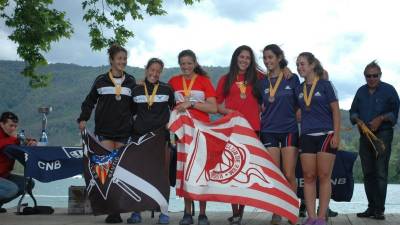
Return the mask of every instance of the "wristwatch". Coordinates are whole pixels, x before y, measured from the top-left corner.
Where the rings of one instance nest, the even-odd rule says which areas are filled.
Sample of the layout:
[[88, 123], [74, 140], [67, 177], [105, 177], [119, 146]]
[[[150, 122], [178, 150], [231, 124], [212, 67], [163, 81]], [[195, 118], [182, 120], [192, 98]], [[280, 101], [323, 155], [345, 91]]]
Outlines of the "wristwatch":
[[194, 108], [194, 107], [196, 103], [195, 101], [190, 101], [190, 108]]

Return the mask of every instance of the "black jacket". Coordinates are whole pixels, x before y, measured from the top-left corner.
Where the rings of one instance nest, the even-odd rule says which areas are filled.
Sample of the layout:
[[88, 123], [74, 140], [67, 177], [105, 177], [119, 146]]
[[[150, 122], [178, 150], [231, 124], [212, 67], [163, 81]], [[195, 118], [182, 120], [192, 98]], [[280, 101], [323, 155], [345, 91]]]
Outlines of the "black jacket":
[[[157, 92], [155, 96], [153, 105], [149, 109], [148, 105], [147, 100], [144, 89], [144, 85], [140, 85], [136, 86], [133, 90], [133, 99], [135, 104], [136, 112], [136, 117], [134, 125], [134, 134], [138, 135], [142, 135], [148, 132], [153, 131], [161, 127], [165, 127], [169, 120], [170, 112], [174, 106], [175, 102], [174, 97], [174, 92], [172, 88], [167, 84], [159, 81], [159, 86]], [[145, 80], [148, 90], [148, 94], [151, 95], [155, 85]]]
[[116, 100], [115, 89], [114, 85], [108, 76], [108, 72], [105, 74], [99, 75], [95, 80], [89, 93], [82, 104], [81, 109], [81, 113], [77, 122], [89, 120], [93, 108], [96, 107], [95, 114], [95, 134], [98, 135], [114, 138], [125, 137], [129, 137], [131, 134], [133, 126], [133, 120], [134, 108], [132, 98], [132, 92], [136, 84], [134, 77], [125, 73], [125, 79], [122, 84], [121, 98], [120, 102]]

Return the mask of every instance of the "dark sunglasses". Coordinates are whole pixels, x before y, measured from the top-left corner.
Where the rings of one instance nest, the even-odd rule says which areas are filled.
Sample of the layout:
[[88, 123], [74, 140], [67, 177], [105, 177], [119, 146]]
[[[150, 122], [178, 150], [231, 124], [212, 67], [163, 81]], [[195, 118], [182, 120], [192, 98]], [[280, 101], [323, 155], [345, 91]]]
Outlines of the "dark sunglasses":
[[378, 78], [380, 74], [365, 74], [365, 77], [368, 78]]

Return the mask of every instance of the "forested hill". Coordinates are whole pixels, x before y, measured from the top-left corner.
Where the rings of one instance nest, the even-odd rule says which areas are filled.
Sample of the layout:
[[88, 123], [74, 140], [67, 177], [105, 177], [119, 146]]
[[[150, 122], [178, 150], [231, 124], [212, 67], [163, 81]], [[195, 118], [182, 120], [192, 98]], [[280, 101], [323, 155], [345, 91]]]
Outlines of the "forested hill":
[[[24, 63], [19, 61], [0, 61], [0, 111], [2, 112], [7, 110], [15, 112], [20, 118], [20, 128], [25, 130], [27, 136], [39, 137], [41, 129], [41, 116], [38, 112], [38, 106], [52, 106], [53, 110], [48, 116], [48, 133], [50, 145], [80, 145], [80, 138], [76, 120], [80, 112], [80, 105], [88, 92], [96, 76], [107, 71], [110, 67], [106, 66], [92, 67], [70, 64], [53, 64], [41, 69], [41, 72], [50, 72], [54, 75], [52, 81], [49, 87], [40, 89], [31, 89], [28, 85], [28, 80], [19, 74], [24, 69]], [[400, 147], [399, 140], [399, 129], [397, 125], [394, 139], [390, 171], [390, 180], [393, 182], [399, 182], [400, 160], [398, 156]], [[358, 134], [355, 128], [349, 131], [344, 131], [341, 133], [342, 143], [342, 149], [353, 151], [357, 151], [358, 145]], [[215, 86], [219, 76], [227, 72], [227, 67], [205, 67], [211, 77]], [[135, 67], [128, 67], [127, 72], [135, 76], [138, 80], [143, 79], [144, 75], [143, 69]], [[173, 75], [179, 73], [179, 68], [165, 68], [161, 80], [166, 81]], [[348, 111], [342, 111], [342, 128], [351, 128], [348, 118]], [[358, 160], [355, 168], [355, 177], [359, 180], [361, 173]], [[93, 123], [89, 121], [89, 127], [93, 128]]]
[[[90, 67], [71, 64], [52, 64], [40, 70], [42, 72], [52, 72], [53, 78], [48, 88], [38, 89], [31, 89], [28, 84], [28, 80], [19, 74], [24, 69], [24, 63], [19, 61], [0, 61], [0, 88], [1, 92], [0, 103], [0, 111], [2, 112], [7, 110], [15, 112], [20, 118], [20, 128], [25, 130], [27, 134], [38, 138], [41, 130], [41, 116], [38, 112], [38, 106], [52, 106], [53, 110], [48, 116], [48, 132], [50, 144], [67, 145], [78, 145], [80, 142], [76, 120], [79, 115], [81, 104], [88, 92], [96, 76], [108, 71], [109, 66]], [[227, 68], [221, 67], [205, 67], [211, 76], [214, 83], [216, 83], [219, 76], [227, 71]], [[144, 69], [135, 67], [128, 67], [126, 71], [138, 80], [144, 79]], [[179, 68], [167, 68], [162, 75], [161, 79], [166, 82], [173, 75], [179, 73]]]

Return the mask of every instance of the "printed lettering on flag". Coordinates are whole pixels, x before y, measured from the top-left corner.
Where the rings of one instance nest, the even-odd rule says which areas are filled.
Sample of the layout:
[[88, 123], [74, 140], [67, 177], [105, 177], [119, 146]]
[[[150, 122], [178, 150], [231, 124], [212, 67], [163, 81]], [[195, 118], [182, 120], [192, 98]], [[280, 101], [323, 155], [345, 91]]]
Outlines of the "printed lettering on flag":
[[248, 205], [272, 212], [285, 217], [293, 222], [297, 221], [299, 202], [296, 195], [291, 189], [288, 182], [264, 147], [247, 121], [237, 112], [231, 113], [212, 123], [205, 123], [192, 118], [187, 112], [179, 113], [175, 110], [171, 115], [169, 126], [170, 130], [176, 134], [179, 140], [177, 144], [178, 155], [176, 193], [180, 196], [203, 201], [216, 201]]

